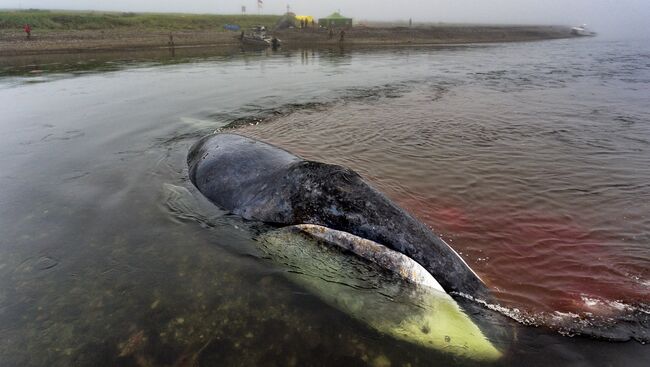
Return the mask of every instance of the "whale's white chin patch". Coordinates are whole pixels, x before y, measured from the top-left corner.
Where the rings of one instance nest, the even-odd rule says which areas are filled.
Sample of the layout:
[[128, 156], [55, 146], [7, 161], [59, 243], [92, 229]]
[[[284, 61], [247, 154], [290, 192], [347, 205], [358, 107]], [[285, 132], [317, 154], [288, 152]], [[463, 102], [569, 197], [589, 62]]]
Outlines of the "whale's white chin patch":
[[343, 249], [351, 252], [362, 258], [377, 264], [381, 267], [398, 275], [406, 281], [419, 285], [426, 286], [440, 292], [447, 293], [436, 279], [423, 267], [418, 263], [409, 257], [403, 254], [376, 242], [342, 231], [336, 230], [326, 227], [310, 224], [300, 224], [291, 227], [298, 229], [304, 233], [323, 241], [333, 246], [337, 246]]
[[315, 295], [328, 304], [346, 313], [376, 330], [398, 339], [428, 348], [474, 360], [491, 361], [499, 359], [502, 354], [473, 322], [450, 295], [446, 293], [432, 275], [416, 262], [405, 255], [372, 241], [344, 232], [316, 225], [300, 224], [268, 232], [257, 238], [260, 248], [267, 258], [284, 271], [285, 276]]

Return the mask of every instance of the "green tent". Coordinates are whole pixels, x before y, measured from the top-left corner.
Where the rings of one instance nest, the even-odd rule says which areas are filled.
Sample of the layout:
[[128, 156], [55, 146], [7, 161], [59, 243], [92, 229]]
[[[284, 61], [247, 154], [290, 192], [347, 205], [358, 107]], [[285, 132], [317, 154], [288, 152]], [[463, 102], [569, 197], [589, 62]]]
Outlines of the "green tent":
[[319, 26], [328, 28], [343, 27], [352, 27], [352, 18], [343, 17], [340, 13], [336, 12], [327, 17], [318, 19]]

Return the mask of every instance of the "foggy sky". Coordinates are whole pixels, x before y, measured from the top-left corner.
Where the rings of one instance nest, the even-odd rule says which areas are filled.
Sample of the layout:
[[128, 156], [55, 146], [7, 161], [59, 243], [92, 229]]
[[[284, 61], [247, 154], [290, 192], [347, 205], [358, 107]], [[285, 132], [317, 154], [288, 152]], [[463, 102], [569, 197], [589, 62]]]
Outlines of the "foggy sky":
[[[285, 12], [288, 3], [294, 13], [313, 15], [317, 17], [325, 16], [340, 9], [343, 14], [359, 20], [406, 20], [410, 18], [415, 22], [499, 23], [516, 24], [546, 24], [575, 25], [586, 23], [593, 29], [605, 36], [636, 36], [640, 38], [650, 38], [650, 0], [389, 0], [264, 0], [262, 14], [280, 14]], [[257, 0], [0, 0], [0, 8], [24, 8], [94, 10], [206, 13], [219, 13], [236, 14], [241, 12], [241, 6], [246, 5], [249, 14], [257, 14]]]

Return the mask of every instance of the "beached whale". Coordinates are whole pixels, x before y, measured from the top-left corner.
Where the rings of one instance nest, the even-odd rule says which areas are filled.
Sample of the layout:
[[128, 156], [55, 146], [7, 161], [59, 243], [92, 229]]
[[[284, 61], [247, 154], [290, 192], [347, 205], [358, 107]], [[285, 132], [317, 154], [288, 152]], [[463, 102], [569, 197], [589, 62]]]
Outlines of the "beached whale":
[[428, 228], [367, 183], [355, 172], [345, 167], [305, 160], [277, 147], [236, 134], [212, 134], [201, 139], [191, 148], [188, 158], [190, 179], [203, 195], [219, 206], [246, 219], [282, 225], [313, 224], [349, 233], [378, 243], [405, 255], [422, 265], [439, 283], [446, 292], [455, 291], [481, 298], [490, 297], [486, 286], [454, 250]]

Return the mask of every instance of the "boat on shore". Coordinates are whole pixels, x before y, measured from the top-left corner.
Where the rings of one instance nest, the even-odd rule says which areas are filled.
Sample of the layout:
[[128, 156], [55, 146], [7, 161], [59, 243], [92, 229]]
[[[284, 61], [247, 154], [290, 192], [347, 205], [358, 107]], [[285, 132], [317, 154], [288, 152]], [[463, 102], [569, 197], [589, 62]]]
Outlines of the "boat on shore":
[[591, 31], [587, 28], [586, 24], [582, 24], [584, 25], [573, 27], [571, 28], [571, 32], [573, 35], [580, 36], [596, 36], [596, 32]]
[[266, 32], [266, 28], [263, 26], [257, 26], [252, 28], [250, 32], [242, 32], [239, 38], [241, 43], [245, 45], [263, 47], [271, 47], [276, 48], [280, 46], [280, 40], [275, 37], [269, 36]]

